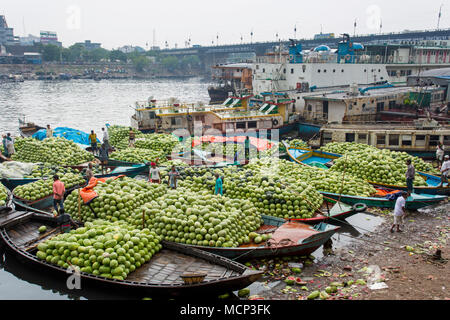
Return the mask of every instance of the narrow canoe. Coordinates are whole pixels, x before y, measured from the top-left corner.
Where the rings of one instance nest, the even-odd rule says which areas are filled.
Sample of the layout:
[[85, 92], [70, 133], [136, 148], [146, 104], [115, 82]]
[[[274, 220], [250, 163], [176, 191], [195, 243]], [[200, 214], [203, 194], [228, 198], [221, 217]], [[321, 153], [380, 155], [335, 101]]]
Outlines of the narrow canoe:
[[[106, 178], [119, 175], [124, 175], [133, 178], [140, 174], [141, 174], [145, 171], [146, 167], [144, 164], [137, 164], [130, 166], [107, 166], [107, 168], [113, 170], [107, 174], [96, 174], [95, 177], [98, 178]], [[43, 178], [25, 178], [21, 179], [2, 179], [1, 181], [8, 189], [12, 190], [19, 186], [38, 181]], [[71, 166], [72, 168], [81, 170], [85, 168], [85, 166]]]
[[303, 255], [308, 255], [316, 250], [331, 238], [336, 231], [341, 227], [334, 227], [324, 224], [314, 227], [300, 222], [288, 221], [279, 218], [267, 216], [263, 216], [264, 225], [256, 232], [260, 234], [271, 233], [273, 237], [264, 243], [258, 244], [253, 243], [234, 248], [211, 247], [192, 245], [183, 245], [189, 248], [195, 248], [219, 255], [231, 259], [241, 261], [246, 261], [250, 259], [257, 259], [282, 256]]
[[[248, 269], [243, 265], [220, 256], [193, 248], [171, 243], [162, 242], [163, 249], [153, 256], [151, 260], [129, 274], [126, 280], [114, 280], [86, 273], [80, 272], [81, 280], [86, 289], [100, 287], [112, 290], [118, 290], [124, 294], [128, 293], [152, 295], [156, 298], [163, 297], [190, 297], [194, 296], [211, 297], [244, 288], [257, 280], [262, 276], [262, 272]], [[21, 260], [30, 264], [37, 270], [47, 271], [65, 283], [67, 279], [67, 270], [58, 266], [40, 260], [35, 256], [36, 252], [35, 246], [49, 237], [58, 234], [59, 230], [56, 219], [39, 215], [31, 214], [23, 217], [20, 221], [4, 225], [0, 231], [0, 235], [6, 246], [4, 246]], [[194, 284], [185, 284], [180, 276], [186, 272], [191, 273], [206, 272], [206, 276], [202, 283]], [[43, 224], [50, 232], [55, 231], [52, 235], [40, 239], [39, 228]]]
[[[291, 160], [292, 161], [302, 165], [311, 166], [316, 166], [325, 169], [331, 167], [333, 160], [342, 157], [341, 155], [308, 149], [296, 148], [288, 148], [288, 154]], [[441, 195], [450, 195], [450, 186], [448, 183], [441, 187], [438, 187], [442, 179], [438, 176], [421, 172], [417, 173], [424, 178], [428, 186], [414, 187], [414, 192], [418, 194]], [[392, 185], [368, 181], [368, 182], [376, 187], [386, 188], [388, 189], [406, 191], [408, 187], [404, 186]]]

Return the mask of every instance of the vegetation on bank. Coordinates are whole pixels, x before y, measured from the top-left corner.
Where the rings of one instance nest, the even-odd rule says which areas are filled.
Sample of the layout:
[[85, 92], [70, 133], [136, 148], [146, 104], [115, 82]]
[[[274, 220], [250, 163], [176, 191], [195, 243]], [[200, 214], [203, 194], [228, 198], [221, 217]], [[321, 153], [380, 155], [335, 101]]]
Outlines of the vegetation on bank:
[[149, 51], [141, 53], [137, 52], [125, 53], [118, 50], [108, 50], [101, 48], [91, 50], [87, 50], [82, 44], [76, 44], [66, 48], [62, 48], [58, 46], [50, 44], [46, 45], [36, 44], [38, 46], [44, 62], [77, 63], [97, 63], [101, 62], [122, 63], [128, 63], [133, 65], [137, 72], [155, 72], [159, 73], [164, 72], [177, 73], [175, 72], [186, 73], [191, 73], [200, 70], [201, 66], [201, 62], [198, 56], [184, 56], [179, 58], [174, 56], [167, 56], [157, 51]]

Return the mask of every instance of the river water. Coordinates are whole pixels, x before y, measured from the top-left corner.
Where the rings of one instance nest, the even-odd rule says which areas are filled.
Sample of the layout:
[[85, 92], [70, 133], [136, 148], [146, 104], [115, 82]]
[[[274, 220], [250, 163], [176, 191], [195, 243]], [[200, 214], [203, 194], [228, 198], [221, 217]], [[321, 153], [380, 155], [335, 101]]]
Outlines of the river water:
[[[139, 81], [127, 80], [106, 80], [100, 81], [82, 80], [54, 82], [32, 81], [21, 83], [0, 84], [0, 133], [10, 132], [14, 135], [18, 135], [18, 118], [25, 116], [27, 121], [31, 121], [42, 126], [50, 124], [53, 128], [67, 126], [87, 132], [91, 130], [99, 131], [107, 123], [112, 124], [129, 125], [135, 101], [145, 101], [151, 96], [158, 100], [164, 100], [173, 97], [177, 98], [184, 102], [209, 102], [207, 90], [209, 83], [203, 83], [196, 79], [186, 81], [166, 80]], [[69, 290], [64, 279], [59, 278], [55, 279], [49, 274], [37, 272], [31, 267], [21, 262], [11, 255], [0, 253], [0, 300], [13, 299], [139, 299], [143, 297], [126, 295], [93, 287], [84, 287], [80, 290]], [[362, 227], [363, 229], [354, 228], [346, 224], [341, 225], [341, 230], [333, 238], [333, 244], [334, 248], [345, 246], [349, 243], [349, 236], [357, 237], [368, 231], [372, 231], [383, 222], [381, 218], [367, 214], [360, 214], [346, 219], [351, 225]], [[322, 256], [322, 247], [313, 254], [319, 260]]]

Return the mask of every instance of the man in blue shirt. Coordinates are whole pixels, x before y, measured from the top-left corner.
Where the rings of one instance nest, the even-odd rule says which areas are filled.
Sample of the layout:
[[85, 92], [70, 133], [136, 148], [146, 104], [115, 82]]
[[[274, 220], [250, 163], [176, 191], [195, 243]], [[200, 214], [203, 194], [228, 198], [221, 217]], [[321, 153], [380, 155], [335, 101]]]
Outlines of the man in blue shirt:
[[219, 175], [218, 173], [215, 173], [216, 180], [215, 189], [215, 195], [221, 194], [219, 195], [223, 196], [223, 183], [222, 179]]

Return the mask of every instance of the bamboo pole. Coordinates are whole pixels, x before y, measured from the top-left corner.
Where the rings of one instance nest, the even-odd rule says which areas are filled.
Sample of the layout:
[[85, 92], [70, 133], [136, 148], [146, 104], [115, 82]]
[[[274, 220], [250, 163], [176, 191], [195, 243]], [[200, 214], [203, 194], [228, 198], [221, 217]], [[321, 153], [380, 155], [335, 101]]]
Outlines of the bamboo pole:
[[79, 221], [83, 221], [81, 219], [81, 198], [80, 189], [78, 189], [78, 217]]

